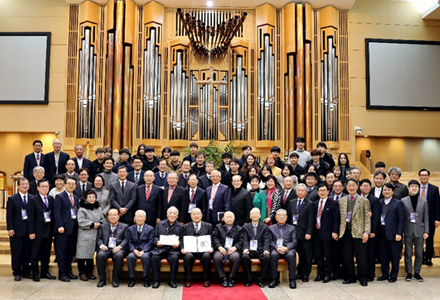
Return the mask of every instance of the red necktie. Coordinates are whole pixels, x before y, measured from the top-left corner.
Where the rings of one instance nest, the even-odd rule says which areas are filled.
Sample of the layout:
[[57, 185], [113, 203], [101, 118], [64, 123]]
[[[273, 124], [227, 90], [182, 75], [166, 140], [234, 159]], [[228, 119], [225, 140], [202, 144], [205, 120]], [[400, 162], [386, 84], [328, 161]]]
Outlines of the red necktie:
[[[320, 219], [322, 215], [323, 204], [323, 200], [321, 198], [320, 203], [320, 205], [318, 211], [318, 219]], [[316, 224], [317, 229], [320, 229], [320, 226], [318, 222]]]
[[283, 204], [285, 205], [287, 198], [288, 194], [287, 190], [284, 195]]
[[70, 201], [73, 208], [75, 206], [74, 203], [73, 195], [72, 194], [68, 195], [70, 196]]
[[169, 203], [173, 193], [174, 189], [174, 187], [169, 187], [168, 196], [168, 203]]
[[421, 197], [426, 199], [426, 191], [425, 186], [422, 186], [422, 192]]
[[146, 195], [146, 200], [148, 200], [150, 195], [150, 186], [147, 186]]
[[194, 197], [194, 191], [192, 188], [191, 193], [191, 197], [190, 200], [192, 204]]
[[350, 199], [353, 203], [354, 197], [354, 196], [350, 196]]

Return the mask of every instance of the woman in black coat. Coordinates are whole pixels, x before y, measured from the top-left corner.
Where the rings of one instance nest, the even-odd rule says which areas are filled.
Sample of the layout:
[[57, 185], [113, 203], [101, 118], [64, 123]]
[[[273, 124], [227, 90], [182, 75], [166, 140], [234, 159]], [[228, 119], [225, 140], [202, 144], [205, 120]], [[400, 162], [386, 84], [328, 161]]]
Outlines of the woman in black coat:
[[253, 202], [252, 195], [246, 189], [242, 188], [242, 181], [241, 176], [235, 174], [232, 178], [232, 183], [233, 187], [231, 191], [231, 195], [232, 199], [231, 204], [231, 210], [235, 215], [235, 223], [241, 226], [251, 221], [250, 216], [250, 212], [253, 207]]

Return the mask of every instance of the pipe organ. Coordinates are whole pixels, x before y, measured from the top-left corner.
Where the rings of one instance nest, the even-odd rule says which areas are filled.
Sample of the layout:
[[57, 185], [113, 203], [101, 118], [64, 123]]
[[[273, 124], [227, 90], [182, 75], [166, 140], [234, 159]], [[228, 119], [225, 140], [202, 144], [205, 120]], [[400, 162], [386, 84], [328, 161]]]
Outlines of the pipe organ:
[[295, 138], [303, 135], [306, 139], [306, 148], [311, 150], [318, 141], [330, 141], [335, 148], [350, 147], [348, 131], [349, 96], [348, 89], [348, 12], [339, 10], [331, 6], [316, 9], [307, 4], [289, 3], [278, 9], [267, 3], [251, 9], [232, 9], [172, 8], [153, 1], [129, 0], [88, 0], [78, 4], [69, 4], [69, 25], [66, 114], [66, 147], [88, 142], [92, 148], [110, 145], [115, 151], [125, 147], [135, 149], [141, 142], [158, 147], [169, 146], [181, 149], [191, 141], [199, 141], [202, 147], [212, 139], [224, 142], [235, 140], [267, 153], [267, 148], [278, 145], [287, 153], [295, 148]]

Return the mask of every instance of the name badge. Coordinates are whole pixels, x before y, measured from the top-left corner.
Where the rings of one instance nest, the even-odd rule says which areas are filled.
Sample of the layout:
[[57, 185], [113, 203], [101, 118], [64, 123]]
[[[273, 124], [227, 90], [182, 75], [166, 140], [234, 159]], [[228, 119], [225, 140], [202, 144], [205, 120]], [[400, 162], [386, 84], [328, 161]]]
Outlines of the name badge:
[[418, 213], [416, 212], [411, 212], [410, 215], [410, 222], [412, 223], [416, 223], [417, 221]]
[[45, 212], [43, 213], [44, 217], [44, 222], [47, 223], [51, 222], [51, 217], [50, 212]]
[[258, 247], [258, 240], [253, 239], [253, 240], [250, 241], [250, 250], [253, 251], [257, 251]]
[[282, 247], [283, 245], [283, 238], [277, 238], [277, 247]]
[[298, 214], [294, 214], [292, 217], [292, 224], [294, 225], [298, 225]]
[[116, 237], [109, 237], [108, 248], [115, 248], [116, 246]]
[[210, 199], [209, 202], [209, 209], [212, 210], [213, 210], [213, 199]]
[[195, 203], [191, 203], [189, 204], [188, 213], [191, 213], [194, 208], [196, 208], [196, 204]]
[[385, 225], [385, 215], [381, 215], [380, 219], [381, 221], [381, 225]]
[[227, 237], [226, 236], [225, 244], [225, 248], [228, 249], [232, 247], [233, 243], [233, 238]]
[[71, 215], [71, 219], [76, 219], [77, 217], [77, 212], [75, 208], [70, 208]]
[[22, 220], [27, 220], [28, 218], [28, 214], [26, 209], [23, 209], [21, 210]]
[[346, 222], [350, 222], [351, 221], [352, 213], [353, 212], [347, 212], [346, 215]]

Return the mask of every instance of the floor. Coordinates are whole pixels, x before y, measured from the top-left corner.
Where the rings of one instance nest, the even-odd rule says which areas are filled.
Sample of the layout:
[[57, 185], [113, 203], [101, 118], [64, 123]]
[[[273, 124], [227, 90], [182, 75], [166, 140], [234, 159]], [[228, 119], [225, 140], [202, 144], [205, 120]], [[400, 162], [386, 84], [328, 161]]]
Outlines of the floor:
[[[39, 283], [25, 278], [19, 282], [14, 282], [12, 276], [0, 276], [0, 284], [1, 288], [0, 299], [58, 299], [62, 300], [73, 299], [101, 299], [105, 300], [112, 299], [145, 299], [147, 295], [149, 299], [182, 299], [182, 282], [178, 282], [178, 289], [169, 288], [163, 281], [159, 289], [144, 288], [139, 279], [136, 286], [132, 288], [126, 287], [127, 282], [122, 280], [120, 288], [114, 288], [108, 285], [103, 288], [96, 288], [96, 281], [82, 282], [77, 280], [66, 283], [57, 280], [51, 281], [42, 279]], [[376, 281], [369, 283], [369, 287], [362, 287], [358, 284], [343, 285], [341, 280], [336, 281], [325, 284], [313, 282], [303, 283], [299, 281], [297, 290], [289, 289], [288, 284], [284, 283], [273, 290], [266, 287], [262, 289], [268, 299], [360, 299], [440, 299], [440, 277], [426, 277], [424, 283], [413, 281], [407, 282], [400, 276], [396, 283], [380, 282]]]

